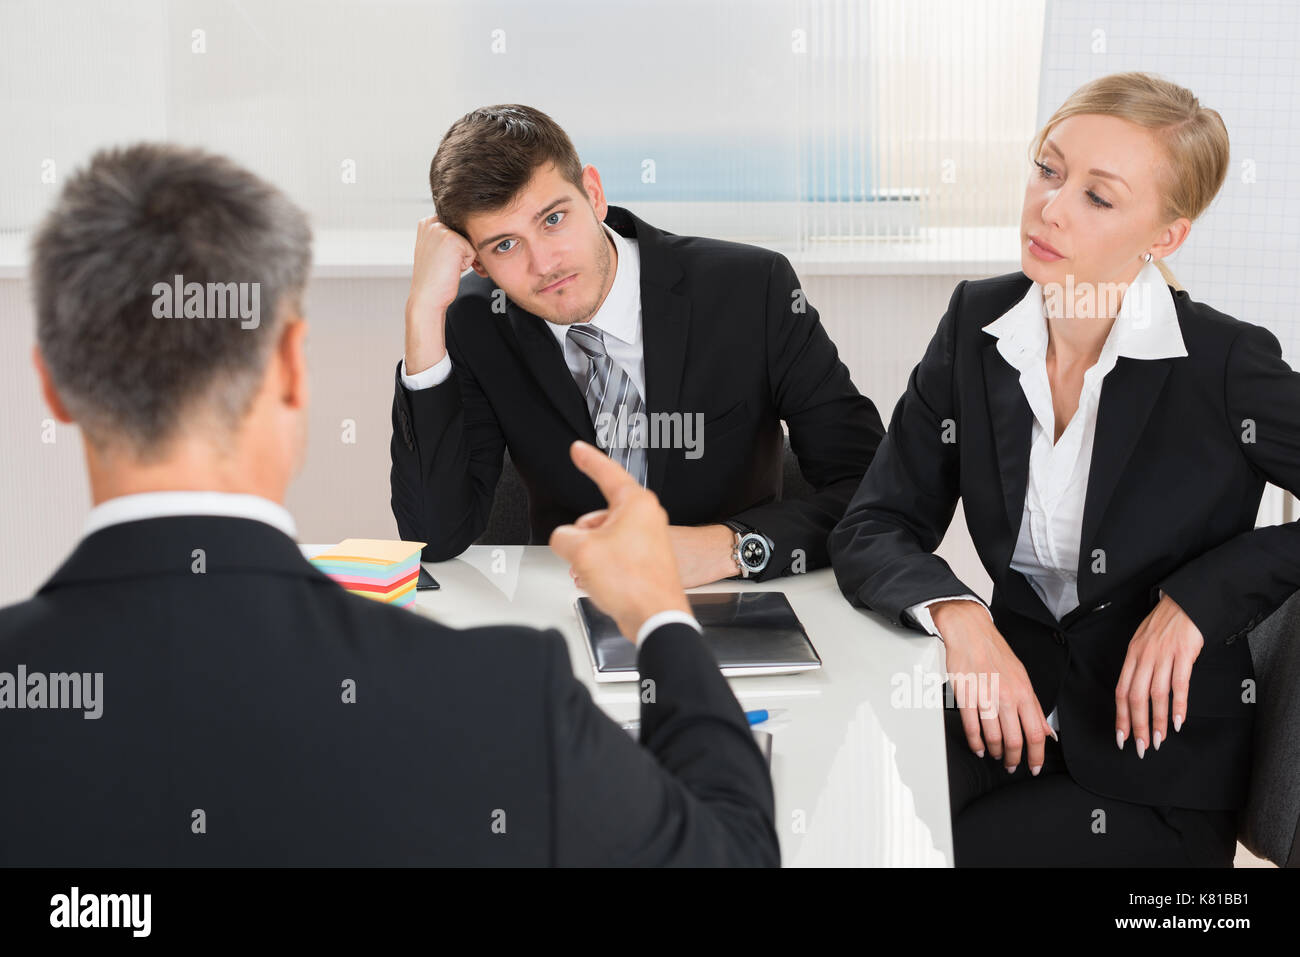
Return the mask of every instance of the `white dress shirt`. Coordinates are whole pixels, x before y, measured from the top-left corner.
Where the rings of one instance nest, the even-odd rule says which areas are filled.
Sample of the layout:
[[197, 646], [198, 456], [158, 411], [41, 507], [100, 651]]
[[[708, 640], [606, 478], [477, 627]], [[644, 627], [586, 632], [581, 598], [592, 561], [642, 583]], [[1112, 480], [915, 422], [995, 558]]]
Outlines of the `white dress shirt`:
[[[1149, 360], [1186, 356], [1173, 296], [1154, 262], [1145, 265], [1125, 294], [1096, 364], [1085, 372], [1078, 407], [1059, 440], [1055, 440], [1056, 423], [1046, 365], [1048, 334], [1042, 285], [1034, 282], [1024, 297], [1007, 312], [982, 329], [997, 338], [997, 350], [1020, 374], [1019, 381], [1033, 415], [1029, 472], [1022, 520], [1010, 567], [1023, 574], [1058, 621], [1078, 606], [1077, 583], [1083, 518], [1102, 384], [1120, 357]], [[948, 598], [937, 598], [906, 609], [931, 635], [939, 635], [925, 606]], [[1055, 711], [1047, 719], [1056, 730]], [[973, 595], [949, 596], [978, 601]]]
[[108, 526], [150, 518], [199, 515], [248, 518], [271, 525], [296, 541], [297, 531], [293, 518], [283, 506], [260, 496], [212, 491], [190, 491], [186, 490], [139, 493], [112, 498], [91, 509], [85, 522], [83, 535], [87, 536]]
[[652, 615], [641, 625], [635, 639], [636, 646], [640, 646], [648, 636], [661, 626], [672, 623], [681, 623], [689, 625], [701, 634], [702, 629], [697, 620], [690, 614], [677, 610], [665, 610]]
[[[617, 253], [614, 279], [603, 303], [589, 322], [602, 331], [607, 352], [629, 377], [638, 390], [644, 404], [645, 397], [640, 286], [639, 247], [636, 241], [624, 237], [602, 222], [604, 229], [614, 243]], [[578, 347], [566, 336], [570, 325], [545, 321], [560, 345], [568, 366], [577, 383], [585, 383], [588, 375], [588, 360]], [[407, 389], [414, 391], [439, 385], [450, 376], [453, 365], [449, 354], [435, 365], [414, 375], [408, 375], [403, 359], [401, 381]]]
[[[256, 495], [206, 491], [159, 491], [122, 496], [107, 500], [91, 510], [84, 524], [83, 538], [112, 525], [153, 518], [184, 516], [216, 516], [246, 518], [262, 522], [276, 528], [292, 539], [297, 537], [296, 525], [290, 513], [280, 504]], [[700, 633], [701, 627], [693, 616], [678, 610], [666, 610], [654, 614], [643, 623], [635, 637], [638, 646], [661, 625], [677, 622], [688, 624]]]

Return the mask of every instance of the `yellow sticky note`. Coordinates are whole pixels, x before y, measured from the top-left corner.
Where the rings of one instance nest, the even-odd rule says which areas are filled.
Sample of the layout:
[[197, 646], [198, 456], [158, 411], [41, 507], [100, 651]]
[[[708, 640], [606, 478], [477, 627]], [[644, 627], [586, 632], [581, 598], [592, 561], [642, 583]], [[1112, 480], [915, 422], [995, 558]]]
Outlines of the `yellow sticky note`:
[[358, 562], [379, 565], [386, 565], [399, 563], [408, 559], [425, 547], [426, 543], [391, 540], [346, 539], [330, 550], [314, 556], [313, 560], [328, 560]]

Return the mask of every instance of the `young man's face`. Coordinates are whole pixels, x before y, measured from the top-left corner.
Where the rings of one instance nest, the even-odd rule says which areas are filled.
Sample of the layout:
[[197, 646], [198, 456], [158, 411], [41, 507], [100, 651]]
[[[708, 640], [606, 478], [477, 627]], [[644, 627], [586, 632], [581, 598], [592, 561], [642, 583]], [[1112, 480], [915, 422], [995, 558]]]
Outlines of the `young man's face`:
[[616, 263], [614, 247], [602, 224], [608, 208], [597, 171], [590, 164], [583, 169], [583, 191], [562, 177], [552, 162], [539, 166], [528, 183], [504, 209], [467, 216], [464, 233], [478, 255], [474, 267], [479, 274], [491, 278], [510, 300], [533, 314], [559, 325], [589, 320], [603, 302], [612, 283]]

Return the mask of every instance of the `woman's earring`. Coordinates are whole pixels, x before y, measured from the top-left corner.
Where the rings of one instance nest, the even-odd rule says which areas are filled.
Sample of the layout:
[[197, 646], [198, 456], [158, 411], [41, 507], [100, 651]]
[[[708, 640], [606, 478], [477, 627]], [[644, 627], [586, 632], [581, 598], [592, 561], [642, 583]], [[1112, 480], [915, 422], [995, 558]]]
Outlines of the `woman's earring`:
[[1151, 262], [1153, 257], [1151, 252], [1149, 251], [1145, 253], [1144, 262], [1148, 264]]

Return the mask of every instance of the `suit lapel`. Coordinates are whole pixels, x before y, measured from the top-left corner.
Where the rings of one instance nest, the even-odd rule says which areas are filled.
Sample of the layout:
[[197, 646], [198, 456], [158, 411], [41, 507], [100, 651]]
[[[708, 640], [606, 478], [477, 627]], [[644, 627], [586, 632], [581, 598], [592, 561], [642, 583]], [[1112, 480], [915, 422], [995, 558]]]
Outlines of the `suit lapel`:
[[1091, 561], [1093, 546], [1103, 517], [1169, 373], [1171, 360], [1137, 360], [1121, 356], [1103, 382], [1099, 405], [1080, 539], [1079, 568], [1080, 605], [1084, 605], [1088, 597], [1083, 594], [1087, 586], [1097, 580], [1095, 576], [1081, 574]]
[[[1088, 567], [1101, 522], [1168, 375], [1171, 360], [1137, 360], [1121, 357], [1103, 381], [1081, 531], [1078, 576], [1081, 606], [1092, 597], [1087, 588], [1097, 579], [1082, 572]], [[1020, 385], [1018, 372], [999, 355], [993, 342], [983, 352], [987, 397], [994, 435], [1000, 478], [1009, 531], [997, 567], [1009, 569], [1023, 516], [1028, 477], [1033, 415]]]
[[542, 319], [517, 306], [513, 301], [507, 300], [507, 314], [524, 365], [541, 387], [544, 394], [579, 437], [591, 444], [596, 444], [595, 430], [585, 399], [566, 364], [560, 345]]
[[[642, 260], [642, 331], [646, 394], [644, 398], [647, 413], [656, 411], [669, 412], [677, 411], [685, 359], [691, 305], [685, 297], [668, 291], [647, 276]], [[657, 493], [661, 492], [665, 470], [672, 449], [652, 447], [648, 449], [647, 487]]]
[[[664, 239], [671, 234], [646, 223], [622, 207], [609, 206], [605, 221], [616, 232], [637, 242], [639, 263], [645, 391], [643, 398], [646, 413], [678, 411], [691, 314], [689, 298], [674, 291], [684, 274], [677, 256]], [[658, 494], [662, 492], [666, 466], [674, 450], [654, 447], [647, 449], [647, 487]]]
[[1003, 543], [1005, 555], [999, 557], [997, 568], [1009, 568], [1022, 522], [1027, 487], [1032, 433], [1033, 414], [1019, 382], [1019, 372], [1004, 359], [998, 351], [996, 339], [991, 338], [983, 351], [984, 372], [986, 383], [985, 393], [991, 420], [1004, 505], [1007, 517], [1009, 533]]
[[1033, 424], [1033, 414], [1019, 381], [1020, 372], [1005, 360], [997, 349], [997, 339], [992, 339], [983, 352], [986, 387], [985, 391], [994, 437], [1000, 482], [1007, 516], [1007, 533], [997, 544], [1000, 551], [994, 566], [1002, 571], [996, 584], [1005, 601], [1020, 614], [1050, 627], [1056, 627], [1056, 620], [1027, 579], [1011, 567], [1022, 523], [1027, 491]]

